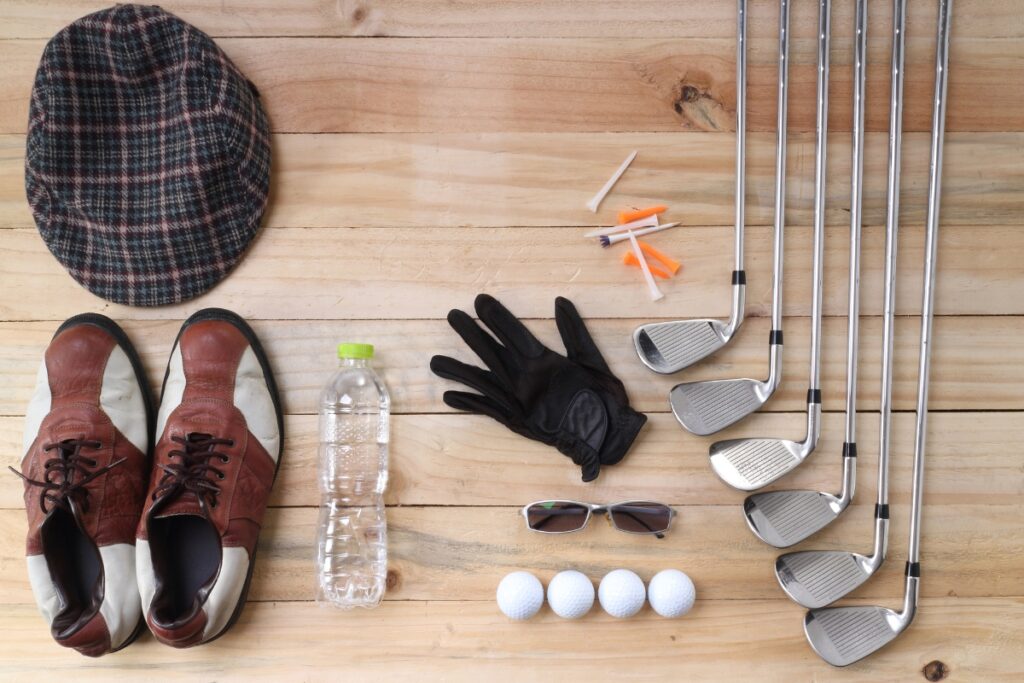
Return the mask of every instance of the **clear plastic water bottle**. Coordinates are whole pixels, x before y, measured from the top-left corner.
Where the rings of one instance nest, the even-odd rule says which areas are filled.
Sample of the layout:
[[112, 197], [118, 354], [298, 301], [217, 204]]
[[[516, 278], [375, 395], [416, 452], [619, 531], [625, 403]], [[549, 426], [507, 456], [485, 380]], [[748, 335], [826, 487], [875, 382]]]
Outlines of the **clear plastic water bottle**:
[[343, 608], [361, 607], [372, 608], [380, 602], [385, 589], [387, 566], [386, 521], [383, 494], [387, 485], [390, 398], [386, 387], [372, 368], [373, 346], [365, 344], [342, 344], [338, 346], [339, 368], [324, 388], [320, 399], [319, 422], [319, 477], [321, 496], [317, 546], [318, 602]]

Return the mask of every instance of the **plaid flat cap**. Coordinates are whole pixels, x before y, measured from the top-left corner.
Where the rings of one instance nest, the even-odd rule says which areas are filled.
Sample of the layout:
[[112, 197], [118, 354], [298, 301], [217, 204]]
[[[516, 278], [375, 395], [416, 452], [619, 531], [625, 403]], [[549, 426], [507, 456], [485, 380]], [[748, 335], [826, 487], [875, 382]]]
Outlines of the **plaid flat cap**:
[[50, 251], [82, 286], [105, 299], [122, 304], [152, 306], [179, 302], [200, 295], [226, 276], [257, 233], [266, 205], [269, 188], [270, 152], [268, 124], [255, 88], [206, 34], [156, 6], [120, 5], [81, 18], [60, 31], [45, 47], [32, 92], [26, 154], [26, 192], [40, 233]]

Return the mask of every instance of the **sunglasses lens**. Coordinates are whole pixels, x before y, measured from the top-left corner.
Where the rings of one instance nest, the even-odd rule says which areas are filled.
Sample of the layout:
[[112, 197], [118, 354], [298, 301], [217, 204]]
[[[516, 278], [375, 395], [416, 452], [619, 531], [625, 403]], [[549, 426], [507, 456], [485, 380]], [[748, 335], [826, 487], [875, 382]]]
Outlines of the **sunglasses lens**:
[[588, 507], [577, 503], [558, 501], [548, 501], [532, 504], [527, 510], [527, 522], [530, 529], [541, 532], [555, 533], [575, 531], [583, 528], [587, 521]]
[[664, 504], [649, 502], [629, 502], [611, 507], [609, 511], [614, 525], [622, 531], [637, 533], [658, 533], [666, 531], [670, 524], [672, 513], [670, 508]]

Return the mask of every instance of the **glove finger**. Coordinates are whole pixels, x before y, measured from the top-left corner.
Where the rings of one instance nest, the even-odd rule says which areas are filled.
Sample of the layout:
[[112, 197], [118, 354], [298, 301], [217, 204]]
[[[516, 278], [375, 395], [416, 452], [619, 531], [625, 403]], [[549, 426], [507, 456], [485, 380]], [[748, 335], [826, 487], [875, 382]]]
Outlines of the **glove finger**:
[[579, 464], [581, 468], [581, 477], [583, 482], [590, 482], [594, 480], [599, 476], [600, 468], [600, 463], [595, 456], [595, 458], [588, 458]]
[[508, 427], [512, 428], [512, 415], [492, 400], [486, 397], [467, 392], [453, 391], [446, 391], [443, 396], [444, 402], [449, 406], [456, 409], [485, 415]]
[[430, 362], [430, 369], [439, 377], [461, 383], [510, 408], [508, 392], [499, 382], [494, 374], [446, 356], [434, 356]]
[[555, 304], [555, 313], [556, 323], [567, 352], [568, 358], [583, 365], [611, 375], [611, 371], [588, 330], [584, 322], [572, 302], [562, 297], [557, 297]]
[[510, 311], [494, 298], [484, 293], [476, 297], [475, 308], [479, 317], [506, 347], [528, 358], [537, 358], [547, 349]]
[[448, 315], [448, 321], [450, 325], [469, 347], [491, 371], [500, 373], [503, 377], [507, 375], [507, 365], [505, 361], [508, 352], [501, 347], [495, 339], [483, 329], [467, 313], [454, 308]]

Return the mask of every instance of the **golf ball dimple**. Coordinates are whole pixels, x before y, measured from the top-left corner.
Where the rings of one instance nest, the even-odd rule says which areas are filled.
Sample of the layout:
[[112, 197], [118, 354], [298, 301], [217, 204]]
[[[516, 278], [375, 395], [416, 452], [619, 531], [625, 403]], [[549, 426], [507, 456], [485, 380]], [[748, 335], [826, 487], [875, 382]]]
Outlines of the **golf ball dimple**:
[[646, 592], [644, 584], [638, 575], [631, 571], [624, 569], [618, 569], [610, 572], [601, 580], [598, 591], [598, 598], [603, 609], [612, 616], [618, 618], [628, 618], [639, 612], [645, 601]]
[[663, 617], [674, 618], [681, 616], [689, 612], [694, 604], [696, 595], [694, 585], [691, 579], [684, 572], [674, 569], [666, 569], [655, 575], [649, 583], [647, 591], [649, 601], [654, 611]]
[[595, 597], [595, 591], [591, 580], [581, 572], [573, 570], [561, 571], [553, 577], [548, 586], [547, 593], [547, 599], [550, 606], [557, 615], [566, 619], [577, 619], [588, 613], [593, 605]]
[[499, 608], [508, 618], [515, 620], [525, 620], [534, 616], [540, 609], [544, 600], [544, 590], [542, 584], [534, 575], [524, 571], [516, 571], [505, 576], [498, 585], [496, 597]]

